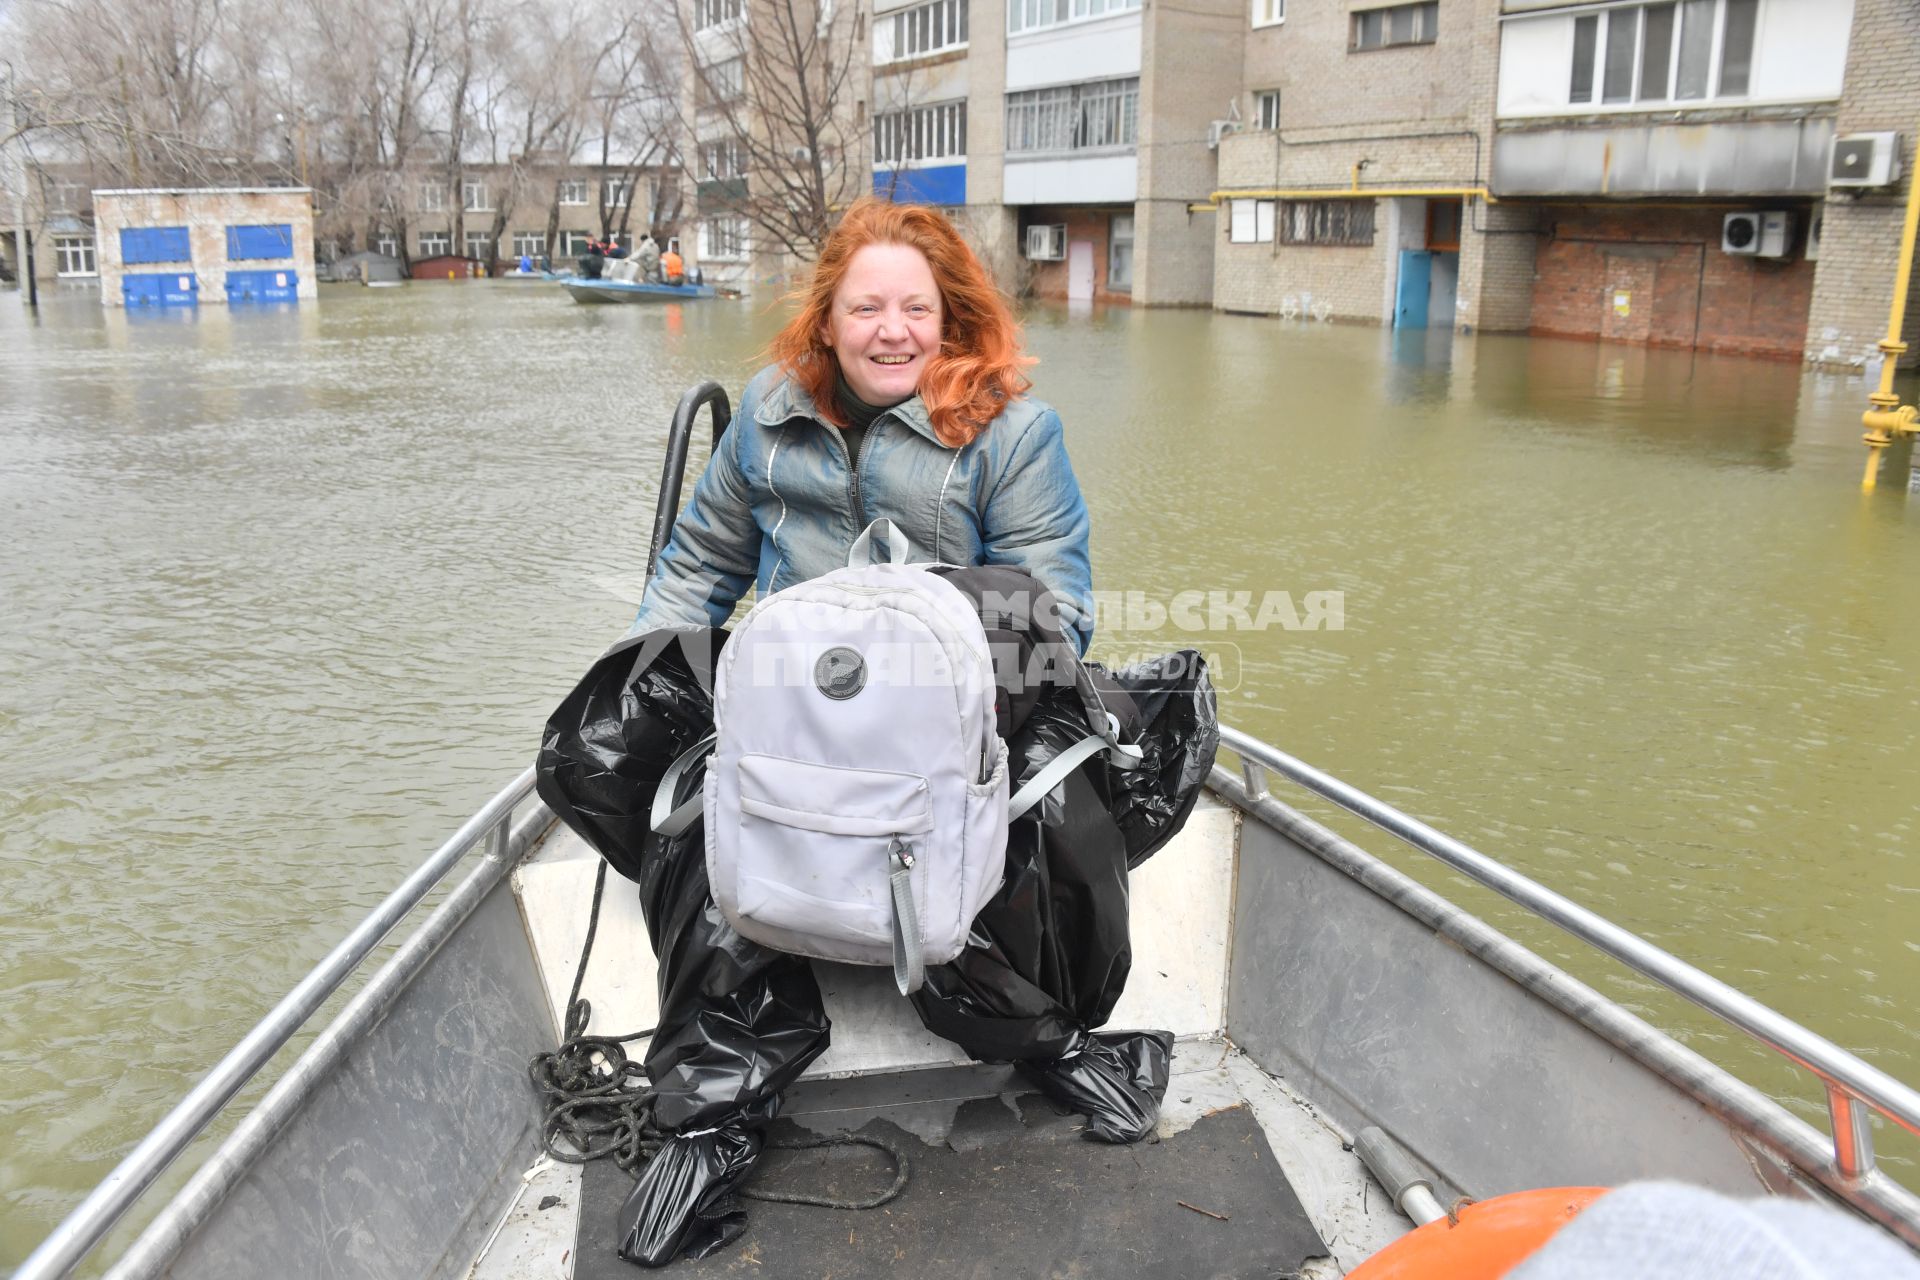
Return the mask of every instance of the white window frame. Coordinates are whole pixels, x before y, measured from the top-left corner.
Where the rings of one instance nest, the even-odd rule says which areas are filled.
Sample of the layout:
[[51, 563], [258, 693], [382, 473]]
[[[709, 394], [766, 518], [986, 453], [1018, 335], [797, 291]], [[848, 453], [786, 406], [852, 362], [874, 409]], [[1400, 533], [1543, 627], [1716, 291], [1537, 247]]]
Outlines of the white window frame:
[[56, 261], [56, 275], [61, 278], [89, 278], [97, 276], [96, 242], [94, 236], [76, 235], [55, 235], [53, 239]]
[[699, 144], [700, 170], [704, 181], [720, 181], [745, 177], [747, 169], [747, 153], [742, 140], [734, 135]]
[[610, 176], [603, 179], [602, 201], [604, 209], [613, 210], [625, 206], [630, 208], [635, 183], [631, 177]]
[[1017, 35], [1080, 22], [1094, 21], [1120, 13], [1139, 10], [1142, 0], [1008, 0], [1008, 35]]
[[703, 31], [724, 26], [740, 19], [744, 11], [743, 0], [693, 0], [694, 27], [696, 31]]
[[517, 259], [524, 256], [537, 259], [545, 255], [547, 250], [546, 235], [544, 231], [516, 231], [511, 233], [512, 258]]
[[374, 239], [373, 251], [387, 257], [399, 257], [400, 243], [396, 235], [392, 233], [382, 233]]
[[750, 228], [745, 217], [723, 216], [701, 221], [698, 225], [698, 260], [702, 262], [745, 262], [750, 254]]
[[1286, 0], [1251, 0], [1251, 27], [1258, 28], [1282, 25], [1285, 20]]
[[948, 162], [966, 155], [967, 104], [964, 98], [875, 115], [874, 120], [874, 165], [876, 169], [906, 167], [925, 162]]
[[740, 99], [745, 93], [744, 56], [736, 56], [703, 65], [699, 70], [696, 96], [698, 106], [711, 107]]
[[1237, 198], [1231, 201], [1229, 225], [1229, 239], [1231, 243], [1270, 243], [1275, 239], [1276, 202], [1272, 200]]
[[589, 241], [595, 237], [590, 231], [571, 230], [559, 232], [562, 257], [579, 257], [587, 252]]
[[969, 44], [970, 0], [932, 0], [928, 3], [880, 17], [874, 22], [875, 64], [880, 65], [965, 49]]
[[1005, 154], [1059, 154], [1079, 151], [1131, 149], [1138, 146], [1139, 77], [1133, 76], [1009, 93], [1005, 97], [1006, 126]]
[[565, 178], [558, 182], [557, 203], [562, 206], [586, 206], [589, 202], [589, 180], [582, 178]]
[[492, 206], [487, 182], [483, 179], [468, 178], [462, 180], [462, 207], [465, 212], [492, 212]]
[[432, 181], [421, 184], [419, 210], [429, 212], [445, 211], [447, 205], [447, 188], [444, 184]]
[[485, 231], [477, 231], [469, 230], [464, 233], [464, 257], [486, 260], [493, 256], [493, 238]]
[[[1358, 9], [1351, 12], [1349, 52], [1370, 52], [1387, 49], [1416, 47], [1436, 43], [1438, 34], [1438, 0], [1413, 0], [1413, 2]], [[1414, 33], [1411, 39], [1395, 40], [1390, 38], [1392, 14], [1411, 10]], [[1361, 41], [1366, 19], [1377, 15], [1381, 21], [1383, 33], [1380, 42], [1368, 44]]]
[[423, 231], [419, 233], [420, 257], [425, 258], [450, 255], [452, 251], [451, 231], [447, 230]]
[[[1588, 79], [1586, 97], [1575, 97], [1573, 79], [1583, 68], [1574, 64], [1568, 83], [1566, 104], [1601, 111], [1643, 111], [1668, 105], [1689, 107], [1724, 102], [1746, 102], [1752, 99], [1752, 78], [1756, 63], [1764, 0], [1732, 0], [1737, 3], [1751, 3], [1754, 13], [1747, 53], [1747, 86], [1732, 93], [1725, 90], [1727, 18], [1731, 0], [1659, 0], [1655, 3], [1629, 5], [1572, 15], [1576, 35], [1582, 23], [1592, 23], [1593, 45], [1586, 71]], [[1699, 96], [1679, 97], [1682, 54], [1691, 14], [1698, 14], [1706, 3], [1711, 5], [1705, 72], [1707, 81]], [[1657, 96], [1646, 95], [1648, 11], [1671, 7], [1674, 21], [1668, 33], [1663, 92]], [[1606, 68], [1608, 40], [1621, 22], [1632, 22], [1632, 64], [1625, 98], [1606, 101]]]
[[1255, 91], [1253, 95], [1255, 128], [1262, 131], [1277, 130], [1280, 126], [1281, 91], [1277, 89]]

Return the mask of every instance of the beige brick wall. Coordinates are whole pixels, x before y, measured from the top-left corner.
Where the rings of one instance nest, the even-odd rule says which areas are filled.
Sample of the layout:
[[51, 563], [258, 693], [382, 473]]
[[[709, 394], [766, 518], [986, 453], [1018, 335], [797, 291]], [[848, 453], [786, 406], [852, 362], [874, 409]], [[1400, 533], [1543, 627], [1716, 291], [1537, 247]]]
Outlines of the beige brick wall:
[[[1356, 52], [1348, 49], [1352, 4], [1291, 4], [1285, 23], [1247, 31], [1242, 69], [1241, 118], [1257, 125], [1257, 91], [1278, 89], [1281, 95], [1280, 129], [1246, 132], [1225, 140], [1219, 152], [1220, 188], [1338, 191], [1358, 183], [1362, 189], [1469, 189], [1486, 183], [1498, 64], [1498, 0], [1452, 0], [1442, 5], [1439, 38], [1429, 45]], [[1287, 305], [1331, 304], [1336, 318], [1376, 322], [1386, 319], [1388, 286], [1397, 271], [1397, 248], [1388, 244], [1390, 212], [1383, 202], [1376, 207], [1376, 241], [1371, 248], [1228, 244], [1229, 214], [1223, 205], [1216, 231], [1215, 305], [1223, 309], [1275, 312]], [[1529, 217], [1468, 205], [1461, 240], [1457, 322], [1474, 328], [1524, 328], [1530, 291], [1533, 237], [1502, 234]]]
[[1217, 156], [1208, 143], [1209, 122], [1227, 117], [1239, 86], [1223, 79], [1221, 69], [1238, 66], [1243, 56], [1248, 14], [1244, 0], [1185, 0], [1179, 5], [1148, 3], [1143, 13], [1140, 121], [1132, 299], [1136, 305], [1206, 306], [1212, 299], [1214, 218], [1208, 213], [1188, 214], [1187, 205], [1208, 202], [1217, 180]]
[[[193, 271], [201, 305], [226, 303], [227, 227], [240, 225], [291, 224], [293, 259], [232, 262], [236, 270], [278, 269], [281, 264], [298, 274], [298, 296], [303, 299], [317, 298], [311, 207], [306, 190], [158, 190], [95, 194], [93, 205], [101, 303], [112, 308], [124, 306], [123, 278], [130, 270], [121, 258], [120, 231], [125, 228], [187, 226], [192, 260], [180, 268]], [[137, 273], [166, 273], [173, 264], [136, 264], [130, 269]]]
[[[1895, 130], [1902, 135], [1904, 179], [1892, 192], [1858, 197], [1836, 196], [1827, 200], [1807, 332], [1806, 359], [1826, 367], [1849, 367], [1878, 357], [1875, 345], [1885, 332], [1897, 264], [1905, 197], [1920, 158], [1915, 149], [1915, 120], [1920, 117], [1920, 81], [1914, 74], [1920, 63], [1920, 7], [1911, 0], [1856, 0], [1843, 95], [1836, 122], [1837, 134]], [[1906, 310], [1904, 339], [1912, 349], [1901, 361], [1904, 366], [1920, 361], [1920, 272]]]

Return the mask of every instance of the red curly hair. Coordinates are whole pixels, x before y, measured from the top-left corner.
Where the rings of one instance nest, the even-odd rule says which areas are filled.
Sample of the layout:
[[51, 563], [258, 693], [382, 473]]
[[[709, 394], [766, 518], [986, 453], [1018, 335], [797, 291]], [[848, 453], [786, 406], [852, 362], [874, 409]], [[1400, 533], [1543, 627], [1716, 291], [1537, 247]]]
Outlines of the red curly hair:
[[899, 244], [919, 250], [929, 264], [941, 298], [941, 347], [928, 361], [918, 389], [937, 439], [952, 448], [969, 444], [1008, 403], [1032, 387], [1022, 369], [1035, 361], [1020, 350], [1019, 329], [1007, 300], [947, 218], [926, 207], [896, 204], [870, 196], [855, 200], [828, 237], [808, 284], [795, 294], [800, 308], [770, 344], [768, 354], [811, 398], [820, 415], [837, 426], [847, 425], [837, 399], [838, 360], [823, 336], [828, 330], [833, 298], [856, 252], [871, 244]]

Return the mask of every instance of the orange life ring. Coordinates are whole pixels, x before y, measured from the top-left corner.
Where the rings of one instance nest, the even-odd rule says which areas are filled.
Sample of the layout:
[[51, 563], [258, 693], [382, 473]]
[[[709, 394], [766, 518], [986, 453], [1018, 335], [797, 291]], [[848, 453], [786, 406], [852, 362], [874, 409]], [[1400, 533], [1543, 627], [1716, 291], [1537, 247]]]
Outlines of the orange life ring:
[[1566, 1223], [1611, 1189], [1603, 1187], [1566, 1187], [1515, 1192], [1462, 1207], [1455, 1222], [1443, 1217], [1420, 1227], [1369, 1258], [1347, 1276], [1347, 1280], [1497, 1280], [1535, 1252]]

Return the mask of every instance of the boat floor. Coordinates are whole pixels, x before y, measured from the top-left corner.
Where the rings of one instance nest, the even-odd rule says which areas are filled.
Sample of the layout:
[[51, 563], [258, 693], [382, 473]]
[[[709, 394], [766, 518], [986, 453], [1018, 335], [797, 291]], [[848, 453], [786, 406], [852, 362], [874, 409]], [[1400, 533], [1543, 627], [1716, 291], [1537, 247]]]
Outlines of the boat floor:
[[[1333, 1280], [1410, 1229], [1350, 1150], [1346, 1137], [1287, 1087], [1221, 1038], [1178, 1042], [1159, 1127], [1147, 1142], [1121, 1147], [1084, 1140], [1084, 1122], [1028, 1091], [1009, 1068], [977, 1064], [798, 1082], [771, 1137], [883, 1130], [908, 1152], [909, 1185], [896, 1201], [876, 1211], [841, 1211], [747, 1200], [747, 1233], [708, 1260], [675, 1262], [675, 1274], [853, 1278], [879, 1275], [1246, 1277]], [[526, 1172], [516, 1198], [469, 1275], [475, 1280], [545, 1276], [608, 1280], [637, 1273], [617, 1256], [620, 1209], [633, 1182], [608, 1160], [583, 1167], [542, 1160]], [[875, 1195], [891, 1176], [884, 1157], [866, 1147], [814, 1152], [767, 1151], [754, 1175], [755, 1186], [853, 1196]]]

